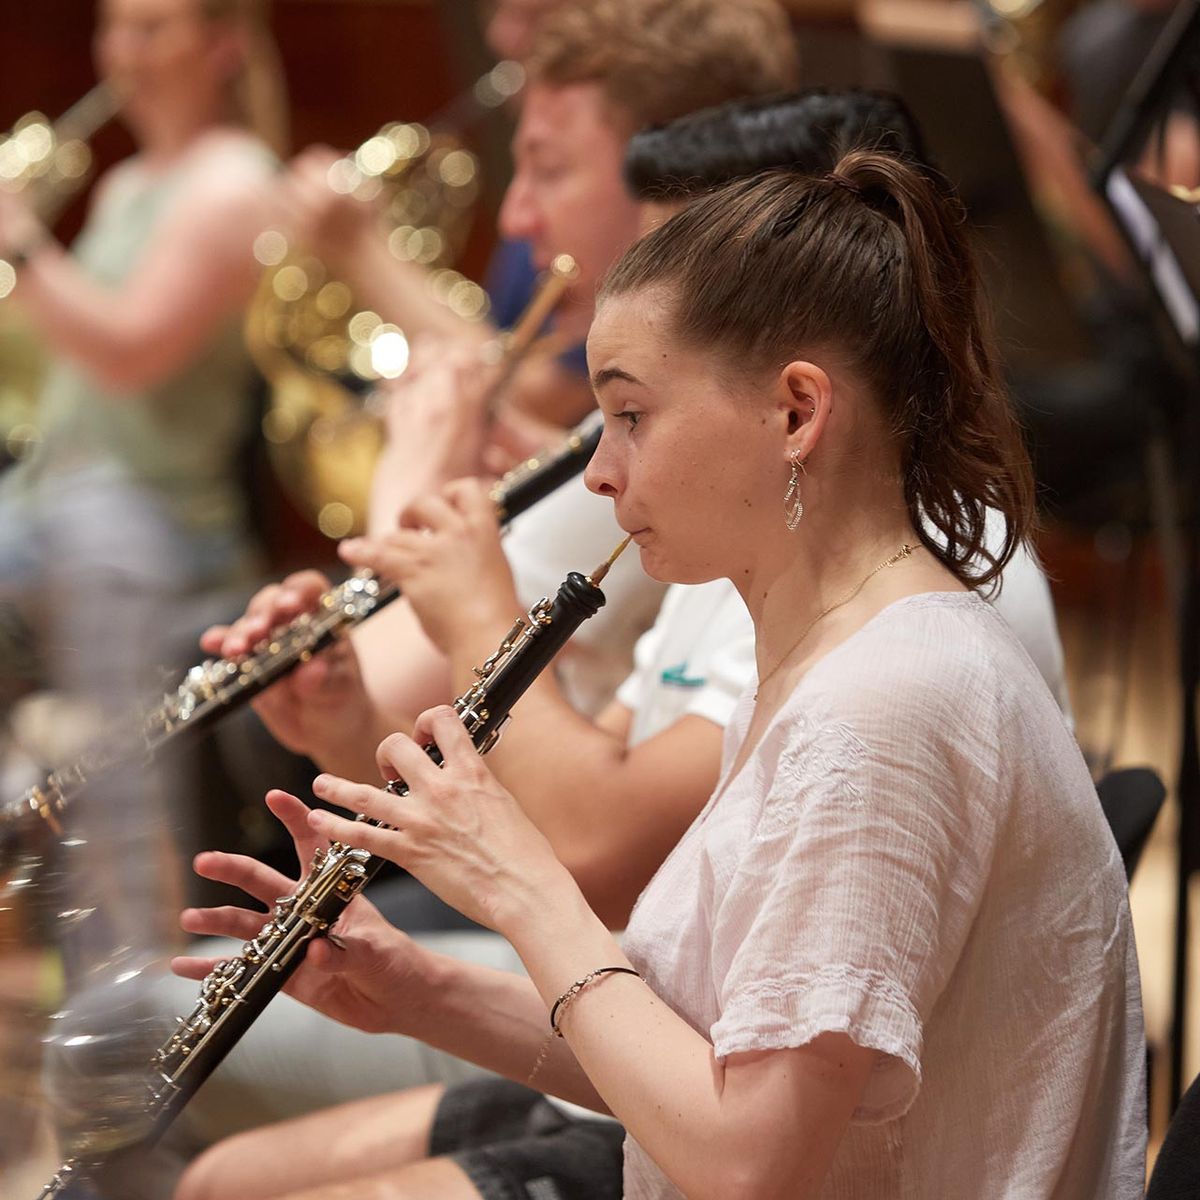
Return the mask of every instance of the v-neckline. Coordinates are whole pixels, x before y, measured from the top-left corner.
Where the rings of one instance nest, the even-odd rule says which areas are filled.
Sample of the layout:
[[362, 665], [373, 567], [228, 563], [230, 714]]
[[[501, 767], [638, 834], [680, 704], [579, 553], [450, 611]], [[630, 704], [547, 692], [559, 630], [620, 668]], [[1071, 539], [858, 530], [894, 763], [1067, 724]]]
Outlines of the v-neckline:
[[[981, 599], [975, 591], [937, 590], [911, 593], [891, 601], [840, 642], [833, 646], [811, 664], [771, 716], [753, 744], [746, 745], [757, 701], [750, 699], [750, 716], [729, 768], [719, 779], [713, 793], [696, 819], [696, 824], [701, 823], [724, 796], [733, 783], [745, 770], [757, 752], [793, 704], [804, 683], [820, 668], [887, 614], [910, 603], [951, 598], [977, 601]], [[734, 720], [739, 716], [742, 707], [757, 689], [757, 673], [755, 679], [749, 683], [735, 710]]]

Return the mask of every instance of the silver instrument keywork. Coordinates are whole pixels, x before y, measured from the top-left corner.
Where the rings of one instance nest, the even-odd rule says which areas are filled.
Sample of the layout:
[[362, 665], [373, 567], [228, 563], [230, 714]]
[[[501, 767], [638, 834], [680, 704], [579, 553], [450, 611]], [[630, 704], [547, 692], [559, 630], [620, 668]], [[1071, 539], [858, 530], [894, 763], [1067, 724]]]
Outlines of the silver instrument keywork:
[[[144, 1119], [135, 1140], [113, 1149], [102, 1134], [69, 1148], [71, 1155], [38, 1198], [69, 1198], [74, 1184], [102, 1178], [105, 1169], [152, 1145], [298, 968], [310, 941], [329, 935], [342, 913], [385, 862], [352, 845], [335, 842], [316, 854], [305, 877], [291, 894], [278, 900], [258, 935], [246, 942], [237, 956], [220, 962], [203, 981], [195, 1007], [153, 1057], [147, 1074]], [[509, 718], [512, 707], [583, 622], [598, 611], [606, 600], [598, 585], [628, 540], [588, 577], [572, 571], [553, 598], [541, 599], [511, 630], [495, 653], [477, 671], [477, 681], [454, 705], [479, 754], [492, 748]], [[401, 779], [386, 785], [395, 794], [404, 795], [408, 788]], [[435, 745], [425, 751], [438, 765], [443, 760]]]

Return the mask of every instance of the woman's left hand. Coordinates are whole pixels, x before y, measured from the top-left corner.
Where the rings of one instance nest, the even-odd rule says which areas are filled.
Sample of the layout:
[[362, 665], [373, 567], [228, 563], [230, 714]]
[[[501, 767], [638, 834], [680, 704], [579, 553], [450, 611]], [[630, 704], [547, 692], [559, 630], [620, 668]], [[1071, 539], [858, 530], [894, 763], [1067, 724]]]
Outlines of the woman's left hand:
[[[525, 913], [547, 904], [547, 895], [560, 885], [574, 886], [547, 841], [486, 767], [454, 709], [443, 705], [420, 716], [411, 738], [397, 732], [381, 743], [376, 757], [383, 777], [404, 779], [409, 793], [399, 797], [381, 789], [322, 774], [314, 783], [314, 793], [328, 802], [381, 821], [395, 828], [383, 829], [315, 810], [309, 822], [321, 835], [363, 848], [402, 866], [454, 908], [481, 924], [508, 935]], [[433, 742], [443, 755], [443, 767], [437, 767], [421, 747]]]

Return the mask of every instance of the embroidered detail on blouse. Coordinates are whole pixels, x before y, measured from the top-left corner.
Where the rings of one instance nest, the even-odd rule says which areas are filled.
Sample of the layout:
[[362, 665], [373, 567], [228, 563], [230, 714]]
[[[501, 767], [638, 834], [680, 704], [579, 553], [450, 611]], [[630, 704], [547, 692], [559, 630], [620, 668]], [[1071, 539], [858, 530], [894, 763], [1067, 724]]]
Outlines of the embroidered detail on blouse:
[[815, 970], [793, 973], [778, 978], [758, 980], [739, 992], [739, 999], [752, 999], [757, 1002], [779, 999], [790, 1000], [801, 994], [834, 984], [840, 985], [839, 995], [858, 993], [868, 995], [879, 999], [898, 1010], [898, 1015], [919, 1029], [921, 1022], [907, 992], [890, 977], [880, 971], [861, 968], [848, 964], [829, 964]]
[[806, 805], [817, 797], [844, 802], [856, 808], [864, 806], [866, 799], [857, 781], [869, 757], [867, 747], [849, 724], [843, 721], [820, 721], [801, 715], [791, 720], [792, 735], [777, 761], [775, 780], [771, 789], [771, 797], [788, 801], [787, 809], [796, 803]]

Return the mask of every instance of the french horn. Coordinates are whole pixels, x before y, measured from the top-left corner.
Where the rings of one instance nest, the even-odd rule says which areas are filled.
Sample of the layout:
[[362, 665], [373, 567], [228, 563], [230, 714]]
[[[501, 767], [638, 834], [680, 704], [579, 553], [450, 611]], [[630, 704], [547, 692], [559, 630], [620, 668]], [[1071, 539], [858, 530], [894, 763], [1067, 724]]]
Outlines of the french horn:
[[[335, 278], [319, 259], [289, 245], [283, 233], [271, 230], [258, 237], [254, 253], [266, 269], [246, 322], [247, 343], [271, 390], [262, 428], [273, 468], [293, 501], [328, 536], [336, 539], [362, 528], [372, 472], [383, 442], [382, 424], [369, 396], [378, 382], [400, 376], [409, 362], [406, 332], [358, 304], [350, 288]], [[396, 258], [426, 267], [430, 302], [444, 304], [465, 320], [483, 320], [489, 309], [485, 291], [452, 267], [468, 234], [480, 188], [479, 162], [457, 134], [444, 130], [445, 121], [429, 124], [390, 123], [330, 168], [329, 183], [335, 190], [380, 204], [388, 249]], [[457, 119], [465, 105], [477, 113], [496, 107], [520, 88], [524, 76], [519, 65], [504, 62], [487, 74], [448, 110]]]
[[[119, 106], [111, 89], [102, 82], [90, 90], [55, 122], [34, 111], [19, 119], [8, 134], [0, 135], [0, 189], [28, 195], [32, 207], [44, 223], [51, 224], [89, 178], [92, 166], [91, 137], [114, 117]], [[0, 463], [19, 459], [39, 437], [34, 413], [45, 369], [45, 356], [36, 338], [14, 307], [0, 304]], [[16, 283], [18, 266], [0, 256], [0, 301], [8, 297]]]

